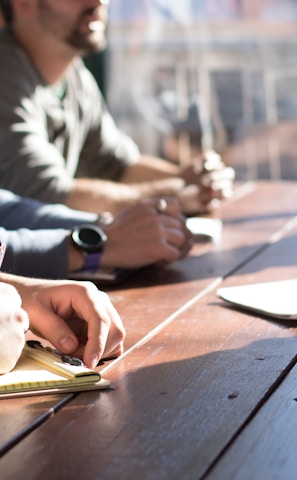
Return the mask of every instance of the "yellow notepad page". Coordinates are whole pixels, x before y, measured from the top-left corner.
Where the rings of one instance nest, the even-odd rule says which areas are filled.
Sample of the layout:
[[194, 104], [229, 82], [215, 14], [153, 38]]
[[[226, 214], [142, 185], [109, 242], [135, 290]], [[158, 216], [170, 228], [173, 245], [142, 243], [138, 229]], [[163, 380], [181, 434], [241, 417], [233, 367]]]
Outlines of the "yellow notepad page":
[[40, 392], [45, 393], [69, 392], [105, 388], [110, 385], [109, 381], [101, 378], [99, 372], [84, 367], [68, 365], [61, 361], [61, 356], [52, 352], [33, 349], [25, 346], [22, 354], [14, 369], [10, 372], [0, 376], [0, 398], [6, 397], [10, 394], [31, 394]]

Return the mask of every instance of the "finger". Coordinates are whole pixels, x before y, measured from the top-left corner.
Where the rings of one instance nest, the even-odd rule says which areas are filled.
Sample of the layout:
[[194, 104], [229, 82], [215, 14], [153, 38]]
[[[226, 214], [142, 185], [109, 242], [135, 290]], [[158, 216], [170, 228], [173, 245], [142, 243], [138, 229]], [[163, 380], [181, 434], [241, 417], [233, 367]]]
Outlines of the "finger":
[[211, 188], [209, 187], [202, 190], [201, 189], [200, 199], [205, 202], [210, 201], [213, 199], [217, 199], [221, 200], [226, 198], [230, 198], [233, 195], [234, 191], [233, 185], [229, 185], [231, 184], [227, 182], [222, 182], [218, 183], [214, 183]]
[[197, 185], [193, 185], [191, 184], [186, 187], [180, 191], [179, 196], [182, 207], [183, 212], [188, 215], [196, 214], [199, 212], [205, 211], [205, 200], [203, 197], [204, 193], [204, 189]]
[[193, 159], [193, 169], [194, 173], [199, 175], [203, 172], [208, 172], [216, 170], [220, 170], [226, 166], [222, 160], [221, 155], [216, 152], [216, 151], [210, 149], [206, 151], [199, 157], [197, 157]]
[[159, 261], [168, 263], [176, 260], [184, 256], [188, 252], [192, 245], [192, 234], [188, 233], [185, 228], [178, 228], [180, 229], [172, 228], [168, 228], [165, 233], [162, 240], [162, 244], [163, 252], [159, 256]]
[[108, 360], [116, 358], [123, 354], [124, 350], [124, 343], [122, 342], [112, 351], [104, 352], [102, 358], [104, 360]]
[[24, 332], [27, 332], [29, 329], [29, 318], [27, 313], [21, 308], [18, 315], [18, 318], [22, 326]]
[[230, 167], [229, 167], [219, 171], [215, 171], [203, 173], [200, 177], [200, 185], [208, 187], [209, 186], [216, 182], [228, 182], [230, 183], [234, 181], [235, 175], [234, 169]]
[[83, 358], [86, 365], [92, 368], [96, 365], [102, 356], [104, 351], [113, 350], [124, 338], [125, 331], [120, 318], [116, 310], [112, 304], [107, 294], [100, 290], [91, 282], [80, 282], [72, 286], [71, 292], [72, 296], [68, 297], [74, 318], [79, 318], [87, 325], [87, 332], [85, 342], [79, 346], [78, 352]]
[[163, 196], [165, 197], [160, 197], [152, 200], [155, 204], [155, 208], [158, 214], [163, 215], [167, 215], [172, 216], [178, 218], [180, 218], [181, 213], [181, 209], [179, 201], [175, 197]]
[[189, 233], [188, 228], [187, 230], [186, 224], [185, 217], [180, 214], [176, 217], [170, 216], [165, 214], [159, 215], [159, 228], [161, 229], [161, 233], [160, 237], [165, 239], [174, 245], [178, 247], [183, 244], [185, 240]]
[[96, 366], [100, 358], [104, 355], [108, 355], [117, 349], [122, 342], [125, 336], [125, 331], [120, 316], [111, 302], [107, 294], [100, 292], [100, 302], [98, 297], [95, 308], [92, 314], [92, 318], [85, 317], [85, 319], [88, 323], [88, 338], [83, 357], [86, 364], [92, 367]]
[[71, 329], [61, 317], [55, 313], [51, 307], [47, 307], [43, 304], [38, 304], [34, 305], [36, 310], [35, 315], [37, 317], [42, 318], [42, 322], [38, 322], [38, 330], [33, 328], [32, 330], [39, 336], [46, 339], [56, 348], [63, 353], [68, 354], [72, 354], [77, 350], [79, 343], [77, 337]]

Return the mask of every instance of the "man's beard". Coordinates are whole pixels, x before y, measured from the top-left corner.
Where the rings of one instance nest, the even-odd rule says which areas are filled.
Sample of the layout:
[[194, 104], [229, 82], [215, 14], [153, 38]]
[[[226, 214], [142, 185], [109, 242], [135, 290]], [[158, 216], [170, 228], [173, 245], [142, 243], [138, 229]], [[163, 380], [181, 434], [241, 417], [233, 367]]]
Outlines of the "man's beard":
[[[104, 50], [106, 46], [106, 39], [104, 30], [99, 31], [93, 30], [95, 31], [90, 30], [89, 34], [81, 32], [79, 28], [79, 20], [76, 27], [65, 37], [61, 37], [60, 33], [63, 28], [63, 24], [59, 26], [59, 20], [56, 13], [51, 9], [50, 0], [39, 0], [40, 20], [45, 29], [60, 37], [66, 44], [75, 50], [85, 53], [90, 53]], [[83, 20], [85, 15], [90, 15], [93, 11], [87, 11], [81, 16], [80, 20]]]
[[82, 35], [77, 28], [71, 32], [71, 34], [63, 40], [70, 46], [75, 49], [83, 52], [87, 54], [104, 50], [106, 46], [106, 39], [103, 33], [97, 35], [95, 31], [91, 36]]

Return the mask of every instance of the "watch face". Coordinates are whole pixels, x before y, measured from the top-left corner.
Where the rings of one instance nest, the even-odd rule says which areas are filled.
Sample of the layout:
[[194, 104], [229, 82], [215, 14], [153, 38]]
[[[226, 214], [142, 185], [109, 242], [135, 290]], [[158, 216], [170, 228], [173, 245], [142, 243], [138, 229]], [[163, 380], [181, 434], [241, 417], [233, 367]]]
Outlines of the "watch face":
[[99, 227], [90, 225], [81, 226], [73, 230], [72, 235], [72, 239], [75, 245], [80, 249], [88, 253], [95, 252], [101, 252], [106, 241], [107, 237], [103, 231]]

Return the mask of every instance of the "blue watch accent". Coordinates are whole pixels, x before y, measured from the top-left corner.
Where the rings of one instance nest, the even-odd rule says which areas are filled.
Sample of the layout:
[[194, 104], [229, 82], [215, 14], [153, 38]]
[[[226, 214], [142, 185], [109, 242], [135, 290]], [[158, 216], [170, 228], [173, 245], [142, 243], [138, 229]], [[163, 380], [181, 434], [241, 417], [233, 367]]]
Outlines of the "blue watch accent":
[[105, 243], [107, 241], [107, 237], [105, 233], [99, 226], [92, 224], [87, 224], [85, 225], [81, 225], [73, 228], [71, 235], [72, 244], [83, 254], [84, 258], [84, 264], [80, 271], [90, 270], [95, 271], [99, 268], [101, 257], [102, 256]]
[[82, 268], [82, 270], [96, 270], [99, 268], [100, 264], [101, 256], [102, 256], [102, 252], [95, 252], [93, 253], [86, 253], [85, 256], [85, 260], [84, 265]]

